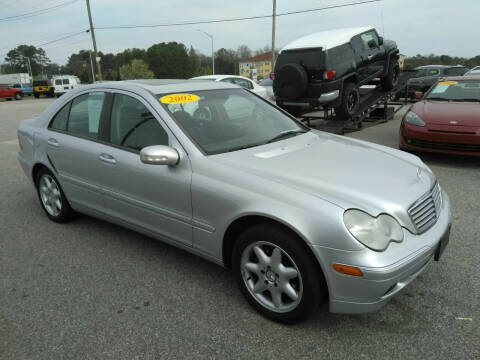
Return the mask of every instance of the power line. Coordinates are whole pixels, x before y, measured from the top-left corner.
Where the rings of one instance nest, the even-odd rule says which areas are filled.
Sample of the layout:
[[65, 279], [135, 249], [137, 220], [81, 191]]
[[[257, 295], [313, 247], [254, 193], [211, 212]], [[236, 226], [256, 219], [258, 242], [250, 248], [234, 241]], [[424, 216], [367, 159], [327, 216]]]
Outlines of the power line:
[[[177, 26], [205, 24], [227, 22], [261, 19], [266, 18], [272, 18], [272, 13], [267, 15], [262, 15], [246, 17], [231, 18], [225, 19], [204, 20], [200, 21], [192, 21], [173, 23], [160, 24], [142, 25], [124, 25], [114, 26], [94, 27], [99, 30], [120, 29], [145, 28], [166, 27]], [[382, 1], [383, 0], [366, 0], [363, 1], [341, 4], [315, 8], [293, 11], [281, 13], [276, 14], [277, 17], [304, 13], [313, 12], [337, 8], [346, 7]]]
[[0, 22], [20, 20], [40, 15], [65, 7], [78, 1], [80, 0], [72, 0], [67, 2], [66, 2], [49, 7], [21, 14], [19, 14], [2, 18], [0, 18]]

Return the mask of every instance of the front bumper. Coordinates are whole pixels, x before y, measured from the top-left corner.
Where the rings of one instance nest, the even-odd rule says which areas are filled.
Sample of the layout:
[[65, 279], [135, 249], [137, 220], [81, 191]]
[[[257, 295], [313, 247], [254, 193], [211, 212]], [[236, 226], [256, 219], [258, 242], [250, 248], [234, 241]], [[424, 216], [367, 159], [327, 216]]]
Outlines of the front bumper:
[[[440, 215], [435, 225], [423, 234], [415, 235], [405, 230], [405, 237], [402, 243], [391, 243], [385, 252], [377, 252], [367, 249], [359, 251], [345, 251], [317, 246], [313, 246], [314, 251], [322, 265], [327, 283], [330, 297], [329, 304], [330, 312], [337, 313], [364, 313], [374, 311], [380, 308], [424, 271], [434, 256], [440, 241], [450, 228], [451, 220], [450, 200], [447, 194], [442, 190], [442, 203]], [[363, 277], [352, 276], [339, 273], [331, 267], [335, 263], [356, 266], [362, 270]]]
[[476, 156], [480, 156], [480, 127], [455, 126], [427, 124], [427, 126], [421, 127], [408, 124], [402, 122], [400, 129], [399, 146], [401, 149], [413, 151], [425, 151], [432, 152]]

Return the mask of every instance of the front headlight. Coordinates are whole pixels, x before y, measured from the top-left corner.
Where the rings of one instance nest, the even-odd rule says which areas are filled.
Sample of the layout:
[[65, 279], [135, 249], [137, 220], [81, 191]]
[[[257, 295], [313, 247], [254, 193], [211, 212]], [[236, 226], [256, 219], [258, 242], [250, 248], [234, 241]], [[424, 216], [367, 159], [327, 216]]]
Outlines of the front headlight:
[[404, 120], [405, 122], [409, 124], [418, 126], [422, 126], [422, 127], [426, 125], [425, 121], [418, 115], [414, 112], [410, 111], [405, 115]]
[[364, 245], [373, 250], [380, 251], [384, 251], [388, 246], [391, 241], [398, 242], [402, 242], [404, 237], [402, 228], [395, 218], [385, 214], [381, 214], [376, 218], [362, 211], [354, 209], [349, 210], [345, 211], [343, 218], [345, 226], [356, 239]]

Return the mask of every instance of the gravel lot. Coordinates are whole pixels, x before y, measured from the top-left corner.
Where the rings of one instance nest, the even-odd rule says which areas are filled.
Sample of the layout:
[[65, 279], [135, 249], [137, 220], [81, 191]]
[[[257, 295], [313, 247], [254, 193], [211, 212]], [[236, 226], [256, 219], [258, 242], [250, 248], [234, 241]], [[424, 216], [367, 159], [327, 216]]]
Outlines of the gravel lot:
[[[16, 160], [17, 148], [16, 129], [20, 120], [40, 113], [52, 99], [25, 99], [0, 103], [0, 359], [80, 359], [228, 358], [403, 359], [480, 359], [480, 279], [478, 258], [480, 254], [480, 159], [446, 156], [420, 155], [436, 174], [453, 201], [454, 218], [450, 243], [439, 263], [432, 263], [423, 274], [378, 312], [359, 316], [334, 315], [322, 311], [305, 323], [295, 326], [283, 326], [264, 319], [251, 309], [241, 296], [229, 272], [219, 267], [173, 247], [108, 223], [84, 216], [63, 226], [49, 221], [41, 208], [32, 185], [26, 178]], [[401, 110], [395, 120], [348, 135], [396, 148]]]

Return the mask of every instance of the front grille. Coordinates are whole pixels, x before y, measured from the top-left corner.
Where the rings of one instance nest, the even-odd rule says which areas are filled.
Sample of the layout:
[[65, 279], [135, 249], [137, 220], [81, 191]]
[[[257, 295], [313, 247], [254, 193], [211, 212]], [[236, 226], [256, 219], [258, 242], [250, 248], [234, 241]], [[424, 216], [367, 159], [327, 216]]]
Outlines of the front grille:
[[441, 194], [440, 187], [437, 182], [432, 189], [427, 194], [423, 196], [418, 200], [408, 209], [408, 213], [418, 233], [423, 233], [436, 223], [438, 216], [441, 204]]
[[480, 152], [480, 144], [451, 143], [449, 142], [441, 142], [425, 140], [411, 138], [407, 138], [407, 143], [415, 146], [434, 149], [445, 150], [457, 151], [466, 152]]

